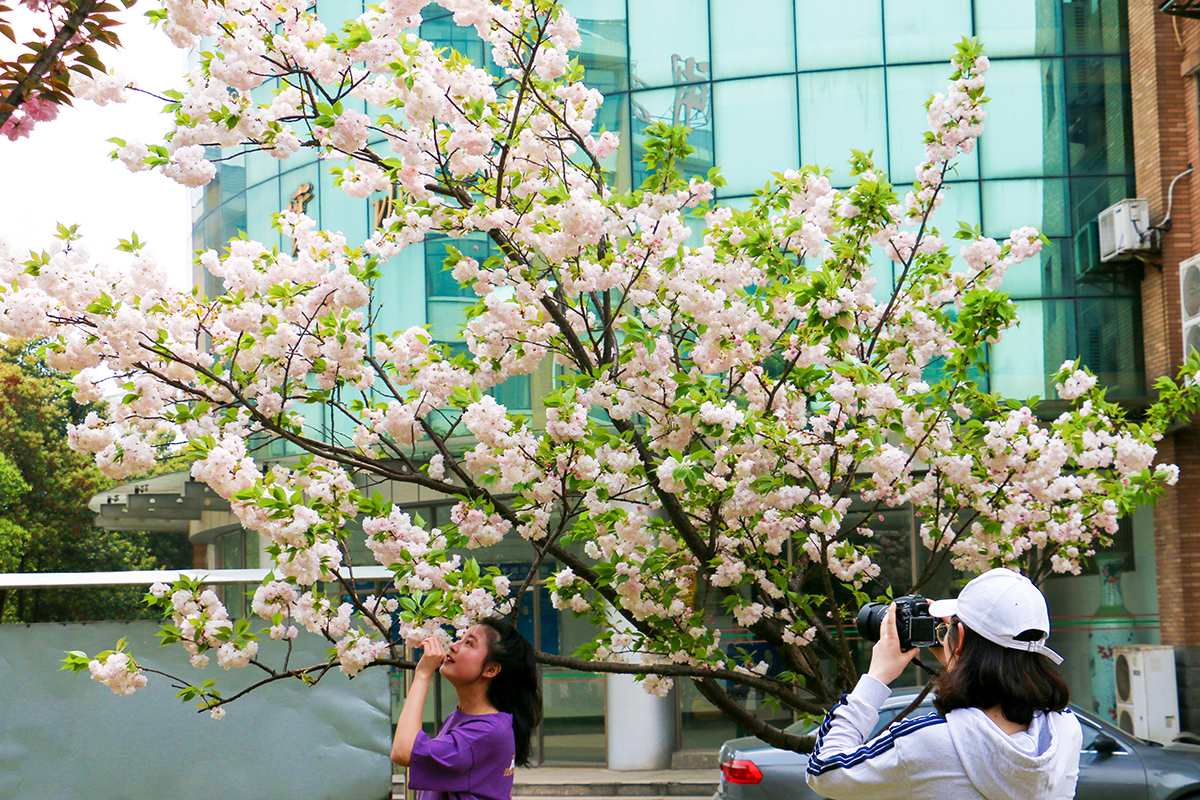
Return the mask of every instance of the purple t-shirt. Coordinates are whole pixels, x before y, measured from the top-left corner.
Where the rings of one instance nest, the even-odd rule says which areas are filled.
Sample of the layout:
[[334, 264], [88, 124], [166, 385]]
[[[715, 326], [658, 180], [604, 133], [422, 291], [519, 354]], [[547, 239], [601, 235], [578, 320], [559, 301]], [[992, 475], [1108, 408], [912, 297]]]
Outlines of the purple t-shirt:
[[418, 800], [511, 800], [515, 762], [515, 741], [511, 714], [503, 712], [479, 715], [465, 713], [456, 708], [445, 721], [436, 738], [431, 738], [423, 731], [418, 732], [413, 746], [408, 775], [410, 788], [418, 790]]

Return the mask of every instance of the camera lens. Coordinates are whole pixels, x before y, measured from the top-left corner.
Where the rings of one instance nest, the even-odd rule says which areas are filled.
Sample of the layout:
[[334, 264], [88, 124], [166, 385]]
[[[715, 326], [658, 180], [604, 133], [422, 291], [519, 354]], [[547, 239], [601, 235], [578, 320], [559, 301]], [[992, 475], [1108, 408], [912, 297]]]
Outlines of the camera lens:
[[887, 604], [874, 602], [864, 605], [860, 610], [856, 619], [856, 627], [860, 636], [869, 641], [879, 641], [881, 633], [881, 627], [888, 608]]

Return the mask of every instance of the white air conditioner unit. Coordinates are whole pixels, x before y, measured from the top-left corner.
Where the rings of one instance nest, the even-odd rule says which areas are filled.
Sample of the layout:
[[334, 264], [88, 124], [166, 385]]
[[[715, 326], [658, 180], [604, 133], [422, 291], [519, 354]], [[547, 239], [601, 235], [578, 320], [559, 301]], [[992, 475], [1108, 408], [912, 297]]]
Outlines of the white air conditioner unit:
[[1124, 199], [1101, 212], [1098, 217], [1099, 231], [1099, 254], [1101, 263], [1129, 258], [1137, 253], [1147, 252], [1154, 249], [1154, 237], [1151, 227], [1148, 201], [1141, 199]]
[[1138, 737], [1169, 744], [1180, 732], [1174, 649], [1170, 646], [1144, 645], [1121, 645], [1113, 648], [1116, 683], [1118, 727]]
[[1183, 357], [1186, 361], [1192, 350], [1200, 351], [1200, 256], [1195, 256], [1180, 264], [1180, 293], [1183, 345], [1184, 349]]

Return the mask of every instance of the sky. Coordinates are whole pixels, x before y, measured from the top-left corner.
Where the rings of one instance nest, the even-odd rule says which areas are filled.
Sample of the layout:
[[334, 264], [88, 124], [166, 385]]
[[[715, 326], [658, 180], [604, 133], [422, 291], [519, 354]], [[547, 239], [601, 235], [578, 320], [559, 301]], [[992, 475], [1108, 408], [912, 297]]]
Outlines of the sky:
[[[190, 225], [190, 190], [153, 171], [133, 173], [107, 156], [116, 146], [107, 141], [111, 137], [139, 138], [148, 143], [161, 142], [170, 120], [161, 112], [163, 101], [143, 94], [131, 92], [127, 103], [100, 107], [89, 101], [76, 101], [76, 107], [64, 107], [56, 120], [35, 125], [30, 137], [13, 142], [0, 137], [0, 234], [13, 248], [41, 251], [51, 244], [58, 223], [79, 225], [87, 251], [96, 259], [119, 263], [128, 256], [114, 251], [118, 241], [136, 231], [178, 287], [185, 288], [191, 284]], [[186, 68], [186, 55], [146, 22], [136, 8], [117, 31], [124, 46], [120, 51], [101, 50], [101, 59], [110, 69], [135, 79], [139, 87], [157, 93], [179, 85]]]

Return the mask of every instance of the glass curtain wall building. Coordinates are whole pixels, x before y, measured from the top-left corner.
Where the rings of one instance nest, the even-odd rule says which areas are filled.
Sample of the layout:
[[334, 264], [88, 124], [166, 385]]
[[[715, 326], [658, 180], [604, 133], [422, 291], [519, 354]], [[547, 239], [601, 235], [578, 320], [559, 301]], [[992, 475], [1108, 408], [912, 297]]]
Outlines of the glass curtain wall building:
[[[718, 164], [728, 181], [719, 200], [743, 208], [773, 173], [811, 163], [828, 168], [835, 186], [849, 184], [849, 148], [873, 151], [876, 163], [903, 192], [923, 154], [924, 102], [947, 86], [953, 45], [963, 36], [980, 36], [991, 59], [987, 129], [975, 152], [961, 160], [935, 222], [947, 238], [961, 220], [1001, 239], [1020, 225], [1038, 225], [1052, 242], [1038, 258], [1009, 272], [1004, 287], [1018, 303], [1021, 325], [990, 350], [990, 386], [1012, 397], [1054, 396], [1048, 376], [1065, 360], [1080, 357], [1120, 399], [1145, 396], [1137, 274], [1104, 270], [1097, 256], [1096, 214], [1133, 192], [1128, 46], [1124, 0], [567, 0], [566, 6], [580, 21], [580, 56], [590, 84], [606, 94], [600, 122], [621, 136], [622, 148], [606, 161], [620, 189], [639, 185], [646, 175], [641, 160], [646, 127], [657, 120], [689, 125], [695, 153], [687, 167], [699, 174]], [[221, 162], [217, 179], [196, 194], [194, 247], [220, 249], [237, 232], [286, 250], [292, 245], [271, 228], [271, 214], [288, 208], [309, 214], [321, 228], [340, 230], [352, 244], [365, 240], [382, 218], [387, 196], [355, 200], [334, 187], [328, 163], [297, 156], [283, 163], [261, 152]], [[438, 340], [454, 339], [463, 306], [472, 300], [441, 269], [445, 245], [437, 240], [408, 248], [384, 268], [370, 313], [380, 331], [430, 324]], [[547, 719], [540, 755], [547, 762], [604, 761], [603, 679], [547, 672]], [[736, 731], [687, 684], [679, 687], [679, 747], [712, 747]], [[588, 636], [576, 623], [539, 600], [529, 609], [542, 649], [569, 653]], [[487, 55], [473, 31], [456, 27], [443, 8], [427, 6], [421, 35], [482, 63]], [[893, 541], [897, 570], [913, 569], [912, 520], [907, 510], [894, 510], [880, 526], [879, 539]], [[363, 12], [359, 0], [318, 0], [319, 10], [329, 26]], [[498, 388], [507, 406], [537, 412], [528, 381]], [[309, 422], [328, 437], [344, 433], [317, 408]], [[726, 619], [730, 648], [758, 646]], [[455, 244], [482, 258], [489, 243], [482, 237]], [[880, 292], [891, 286], [891, 263], [879, 259]], [[206, 292], [220, 291], [211, 277], [196, 275]], [[270, 85], [258, 90], [268, 102]]]
[[[963, 35], [979, 35], [991, 59], [987, 128], [976, 152], [960, 161], [950, 191], [935, 220], [944, 232], [954, 232], [960, 219], [997, 238], [1024, 224], [1039, 226], [1052, 242], [1037, 261], [1012, 270], [1004, 285], [1018, 303], [1022, 324], [991, 352], [992, 387], [1015, 397], [1053, 394], [1046, 379], [1064, 360], [1080, 356], [1120, 398], [1144, 395], [1136, 275], [1104, 273], [1096, 255], [1095, 217], [1103, 208], [1133, 193], [1127, 32], [1124, 3], [1117, 0], [920, 0], [845, 0], [836, 4], [814, 0], [578, 0], [566, 4], [581, 19], [582, 59], [591, 83], [607, 93], [602, 120], [627, 143], [611, 164], [620, 182], [639, 184], [644, 176], [639, 157], [644, 128], [657, 119], [691, 126], [697, 172], [718, 164], [729, 182], [719, 197], [740, 206], [776, 172], [810, 163], [829, 168], [835, 186], [849, 184], [848, 149], [872, 150], [876, 161], [903, 193], [923, 155], [924, 101], [947, 85], [953, 44]], [[881, 290], [891, 278], [890, 267], [881, 265]]]

